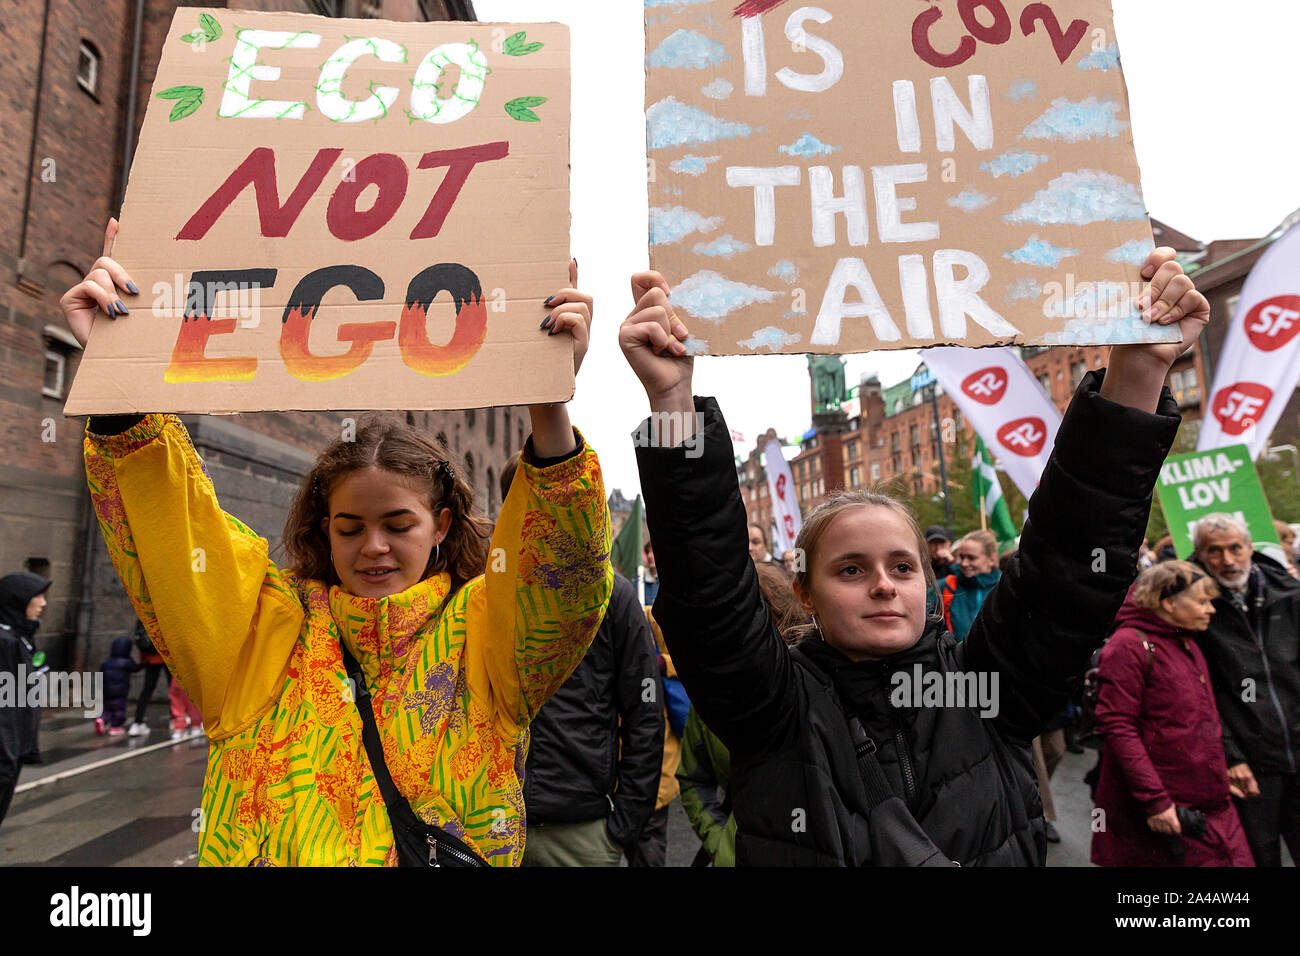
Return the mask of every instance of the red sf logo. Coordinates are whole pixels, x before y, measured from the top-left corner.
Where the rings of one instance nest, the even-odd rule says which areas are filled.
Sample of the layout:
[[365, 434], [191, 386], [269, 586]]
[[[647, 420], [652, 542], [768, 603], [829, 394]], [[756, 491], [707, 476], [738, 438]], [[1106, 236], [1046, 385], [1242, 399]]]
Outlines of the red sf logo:
[[1036, 457], [1044, 447], [1047, 436], [1047, 429], [1042, 419], [1037, 417], [1028, 417], [1009, 422], [1000, 428], [997, 433], [997, 439], [1006, 448], [1015, 454], [1025, 457]]
[[785, 495], [785, 489], [787, 481], [785, 474], [778, 475], [776, 482], [776, 489], [778, 497], [780, 500], [784, 501]]
[[1007, 382], [1007, 375], [1003, 369], [995, 366], [976, 371], [962, 381], [961, 390], [972, 399], [982, 404], [989, 405], [996, 404], [1004, 393]]
[[1241, 435], [1257, 423], [1273, 397], [1272, 390], [1260, 384], [1251, 382], [1242, 382], [1225, 387], [1218, 392], [1212, 405], [1212, 413], [1219, 422], [1223, 432], [1230, 435]]
[[1288, 344], [1300, 331], [1300, 295], [1283, 295], [1261, 301], [1248, 312], [1245, 318], [1246, 333], [1253, 345], [1263, 351], [1274, 351]]

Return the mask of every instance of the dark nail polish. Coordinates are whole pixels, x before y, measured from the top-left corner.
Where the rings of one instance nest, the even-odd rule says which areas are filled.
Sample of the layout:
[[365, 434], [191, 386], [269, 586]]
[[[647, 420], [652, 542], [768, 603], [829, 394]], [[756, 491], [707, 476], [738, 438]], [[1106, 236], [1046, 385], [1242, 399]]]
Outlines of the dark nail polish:
[[111, 317], [116, 316], [116, 310], [114, 305], [111, 302], [106, 308], [106, 313]]
[[125, 306], [120, 299], [116, 300], [114, 304], [118, 311], [123, 315], [129, 315], [129, 310]]
[[551, 303], [554, 297], [555, 296], [549, 296], [543, 303], [544, 307], [548, 307]]
[[134, 295], [139, 293], [139, 291], [135, 284], [131, 281], [128, 281], [126, 284], [127, 291]]

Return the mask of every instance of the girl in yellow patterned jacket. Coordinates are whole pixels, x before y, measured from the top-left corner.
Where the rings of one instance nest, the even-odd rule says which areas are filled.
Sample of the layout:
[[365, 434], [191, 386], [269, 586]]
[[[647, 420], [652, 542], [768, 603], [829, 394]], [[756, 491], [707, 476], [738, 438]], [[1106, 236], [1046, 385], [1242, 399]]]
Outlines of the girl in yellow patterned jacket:
[[[396, 786], [422, 821], [443, 829], [494, 866], [516, 866], [523, 853], [525, 825], [521, 783], [531, 717], [576, 667], [598, 627], [611, 591], [608, 514], [598, 461], [559, 405], [530, 407], [533, 431], [494, 530], [471, 513], [472, 492], [438, 445], [412, 428], [375, 417], [323, 452], [297, 492], [285, 529], [286, 569], [269, 560], [267, 542], [219, 506], [208, 474], [180, 420], [170, 414], [90, 419], [84, 455], [92, 498], [113, 562], [141, 619], [176, 678], [201, 709], [210, 743], [200, 820], [200, 863], [221, 865], [395, 865], [393, 830], [362, 742], [362, 723], [343, 667], [342, 644], [361, 666], [385, 757]], [[116, 288], [136, 293], [130, 277], [110, 256], [117, 223], [110, 221], [103, 257], [61, 300], [71, 329], [83, 346], [99, 308], [112, 317], [126, 313]], [[576, 369], [587, 350], [592, 299], [569, 287], [546, 300], [553, 308], [540, 334], [572, 333]]]

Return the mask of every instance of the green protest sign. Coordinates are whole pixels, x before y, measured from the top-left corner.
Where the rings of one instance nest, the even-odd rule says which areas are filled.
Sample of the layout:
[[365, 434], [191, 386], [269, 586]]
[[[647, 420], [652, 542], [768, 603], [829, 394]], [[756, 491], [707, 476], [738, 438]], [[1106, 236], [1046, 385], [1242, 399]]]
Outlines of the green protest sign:
[[1269, 508], [1247, 445], [1240, 444], [1203, 452], [1192, 453], [1170, 457], [1162, 467], [1157, 490], [1176, 552], [1181, 559], [1189, 559], [1192, 552], [1191, 529], [1197, 520], [1212, 513], [1226, 513], [1235, 516], [1246, 523], [1255, 547], [1281, 559], [1281, 550]]

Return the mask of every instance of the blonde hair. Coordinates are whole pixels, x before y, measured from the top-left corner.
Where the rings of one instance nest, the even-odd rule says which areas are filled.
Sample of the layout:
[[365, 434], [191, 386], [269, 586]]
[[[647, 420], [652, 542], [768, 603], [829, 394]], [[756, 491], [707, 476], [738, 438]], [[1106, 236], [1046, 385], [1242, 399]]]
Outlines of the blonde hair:
[[925, 537], [915, 515], [908, 506], [887, 495], [876, 492], [858, 490], [846, 491], [833, 491], [826, 501], [816, 507], [805, 521], [796, 539], [795, 547], [804, 554], [803, 568], [794, 574], [794, 583], [801, 593], [808, 595], [814, 554], [818, 543], [834, 520], [843, 512], [853, 507], [870, 506], [887, 508], [903, 519], [913, 534], [917, 557], [928, 587], [936, 584], [930, 562], [922, 557], [928, 553]]
[[1161, 611], [1161, 601], [1166, 598], [1171, 599], [1199, 592], [1203, 596], [1211, 598], [1219, 596], [1220, 590], [1215, 580], [1199, 567], [1186, 561], [1172, 560], [1154, 565], [1141, 573], [1133, 589], [1132, 601], [1140, 607], [1153, 611]]
[[997, 537], [989, 530], [977, 530], [968, 533], [957, 542], [954, 551], [964, 543], [971, 542], [978, 544], [982, 549], [986, 557], [997, 558]]

